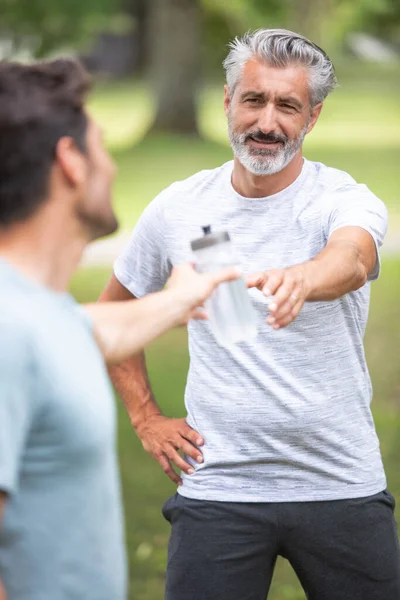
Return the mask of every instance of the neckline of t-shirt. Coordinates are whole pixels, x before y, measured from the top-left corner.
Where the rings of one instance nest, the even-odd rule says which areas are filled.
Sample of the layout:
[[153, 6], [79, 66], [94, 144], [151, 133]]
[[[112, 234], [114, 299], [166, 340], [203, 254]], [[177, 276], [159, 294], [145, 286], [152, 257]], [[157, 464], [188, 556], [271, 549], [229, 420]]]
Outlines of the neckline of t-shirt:
[[44, 293], [58, 300], [63, 301], [69, 302], [74, 301], [72, 297], [69, 292], [58, 292], [28, 276], [3, 257], [0, 256], [0, 266], [4, 268], [11, 273], [13, 277], [19, 281], [24, 287]]
[[249, 198], [241, 195], [235, 190], [232, 184], [232, 177], [234, 164], [233, 160], [226, 164], [228, 165], [227, 172], [227, 182], [229, 191], [231, 195], [241, 202], [249, 204], [269, 203], [276, 200], [281, 201], [291, 196], [303, 186], [309, 172], [309, 161], [303, 157], [303, 162], [302, 169], [298, 177], [288, 186], [282, 190], [274, 194], [264, 197], [257, 197]]

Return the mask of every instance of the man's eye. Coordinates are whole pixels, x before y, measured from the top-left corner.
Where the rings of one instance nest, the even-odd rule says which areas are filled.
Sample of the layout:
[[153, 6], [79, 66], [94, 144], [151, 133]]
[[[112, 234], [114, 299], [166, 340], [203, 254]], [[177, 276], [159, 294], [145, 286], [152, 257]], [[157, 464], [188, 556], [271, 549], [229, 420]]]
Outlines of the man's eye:
[[250, 98], [246, 99], [246, 102], [252, 104], [257, 104], [261, 102], [261, 99], [257, 98]]
[[294, 106], [287, 104], [283, 103], [282, 105], [281, 103], [281, 107], [286, 109], [287, 110], [295, 111], [296, 110]]

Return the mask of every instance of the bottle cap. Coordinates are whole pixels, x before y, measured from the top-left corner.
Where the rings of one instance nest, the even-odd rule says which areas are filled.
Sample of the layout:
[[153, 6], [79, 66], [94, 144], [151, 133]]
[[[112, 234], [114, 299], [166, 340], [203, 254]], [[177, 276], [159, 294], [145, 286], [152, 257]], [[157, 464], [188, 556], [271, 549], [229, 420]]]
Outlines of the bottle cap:
[[207, 225], [202, 227], [204, 234], [204, 236], [191, 241], [191, 245], [192, 251], [195, 251], [207, 248], [222, 243], [231, 241], [228, 232], [225, 231], [212, 233], [211, 230], [211, 226]]

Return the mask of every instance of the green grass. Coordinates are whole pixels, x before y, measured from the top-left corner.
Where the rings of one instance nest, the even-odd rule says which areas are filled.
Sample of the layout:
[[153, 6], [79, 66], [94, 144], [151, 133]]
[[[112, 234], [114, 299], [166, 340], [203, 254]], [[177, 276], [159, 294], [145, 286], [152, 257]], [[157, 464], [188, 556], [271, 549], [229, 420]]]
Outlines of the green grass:
[[[127, 542], [131, 574], [131, 600], [162, 600], [163, 591], [167, 542], [169, 528], [160, 513], [163, 502], [175, 489], [158, 466], [143, 450], [131, 427], [124, 410], [119, 403], [119, 449], [126, 519]], [[372, 298], [370, 318], [366, 338], [366, 352], [374, 387], [373, 412], [380, 440], [390, 488], [396, 498], [400, 502], [400, 471], [398, 467], [400, 452], [400, 388], [399, 383], [400, 361], [400, 321], [398, 317], [398, 299], [400, 295], [400, 260], [384, 260], [382, 277], [372, 286]], [[184, 414], [183, 397], [188, 361], [186, 334], [184, 329], [172, 331], [154, 344], [147, 353], [150, 376], [155, 394], [164, 412], [169, 415], [180, 416]], [[71, 288], [75, 296], [82, 302], [95, 300], [110, 274], [109, 269], [82, 269], [74, 279]], [[287, 562], [279, 560], [268, 600], [305, 600], [299, 585]]]
[[96, 87], [96, 91], [90, 102], [90, 108], [102, 127], [106, 144], [110, 147], [115, 148], [131, 145], [143, 137], [150, 125], [154, 114], [154, 103], [148, 88], [139, 81], [121, 81], [108, 84], [99, 82]]

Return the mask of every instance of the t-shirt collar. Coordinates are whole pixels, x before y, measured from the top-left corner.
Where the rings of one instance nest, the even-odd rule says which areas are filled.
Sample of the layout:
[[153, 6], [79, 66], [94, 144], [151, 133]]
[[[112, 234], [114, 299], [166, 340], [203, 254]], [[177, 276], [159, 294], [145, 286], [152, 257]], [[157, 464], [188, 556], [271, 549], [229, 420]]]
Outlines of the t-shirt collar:
[[282, 201], [290, 197], [297, 193], [299, 189], [303, 186], [309, 171], [309, 161], [304, 158], [302, 169], [298, 177], [288, 186], [279, 192], [265, 197], [250, 198], [240, 195], [233, 187], [232, 182], [232, 178], [234, 163], [234, 161], [230, 161], [227, 165], [226, 173], [227, 177], [227, 185], [230, 195], [242, 202], [249, 203], [270, 203], [277, 200]]

